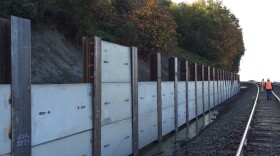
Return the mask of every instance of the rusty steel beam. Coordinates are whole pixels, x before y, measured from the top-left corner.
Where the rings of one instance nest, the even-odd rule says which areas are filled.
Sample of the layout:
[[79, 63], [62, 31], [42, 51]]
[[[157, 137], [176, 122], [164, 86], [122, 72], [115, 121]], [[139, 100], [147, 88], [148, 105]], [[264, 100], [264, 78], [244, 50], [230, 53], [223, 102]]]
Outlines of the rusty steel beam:
[[92, 83], [93, 85], [92, 107], [93, 109], [93, 144], [92, 148], [94, 156], [101, 156], [101, 39], [97, 37], [91, 38], [84, 37], [83, 40], [83, 52], [84, 56], [83, 69], [83, 79], [84, 83]]
[[83, 79], [84, 83], [93, 83], [94, 81], [94, 57], [95, 43], [94, 38], [88, 38], [84, 37], [83, 40], [83, 52], [84, 56], [83, 69]]
[[10, 84], [11, 82], [11, 25], [10, 20], [0, 18], [0, 84]]
[[195, 81], [195, 63], [190, 63], [189, 66], [189, 81]]
[[83, 70], [83, 79], [84, 83], [92, 83], [93, 85], [92, 107], [93, 109], [93, 144], [92, 148], [93, 152], [93, 155], [97, 156], [101, 156], [101, 39], [97, 37], [91, 38], [84, 37], [83, 40], [83, 51], [84, 55]]

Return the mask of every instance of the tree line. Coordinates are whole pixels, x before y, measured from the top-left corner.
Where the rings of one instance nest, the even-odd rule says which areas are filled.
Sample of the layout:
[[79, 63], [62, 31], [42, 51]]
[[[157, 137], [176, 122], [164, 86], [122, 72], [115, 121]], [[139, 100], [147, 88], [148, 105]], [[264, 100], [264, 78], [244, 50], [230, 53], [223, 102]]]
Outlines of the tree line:
[[98, 36], [105, 40], [129, 46], [136, 46], [139, 48], [141, 57], [146, 58], [150, 53], [157, 52], [164, 52], [168, 53], [174, 46], [178, 46], [187, 50], [192, 51], [203, 57], [214, 62], [220, 68], [235, 72], [239, 72], [240, 60], [245, 51], [242, 30], [239, 24], [238, 18], [226, 7], [219, 0], [199, 0], [191, 4], [185, 3], [176, 4], [169, 0], [74, 0], [1, 0], [0, 5], [0, 17], [9, 17], [11, 14], [31, 19], [33, 23], [45, 23], [60, 30], [72, 41], [79, 43], [82, 36]]

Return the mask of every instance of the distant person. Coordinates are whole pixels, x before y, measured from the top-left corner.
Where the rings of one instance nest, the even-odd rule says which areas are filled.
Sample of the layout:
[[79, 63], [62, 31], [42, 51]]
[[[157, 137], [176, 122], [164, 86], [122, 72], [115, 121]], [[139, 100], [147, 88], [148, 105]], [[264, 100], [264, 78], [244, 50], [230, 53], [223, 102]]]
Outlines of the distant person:
[[260, 84], [261, 92], [262, 94], [264, 92], [265, 82], [263, 78]]
[[267, 94], [267, 101], [271, 100], [272, 93], [273, 87], [272, 83], [269, 78], [267, 78], [267, 82], [265, 83], [265, 87]]

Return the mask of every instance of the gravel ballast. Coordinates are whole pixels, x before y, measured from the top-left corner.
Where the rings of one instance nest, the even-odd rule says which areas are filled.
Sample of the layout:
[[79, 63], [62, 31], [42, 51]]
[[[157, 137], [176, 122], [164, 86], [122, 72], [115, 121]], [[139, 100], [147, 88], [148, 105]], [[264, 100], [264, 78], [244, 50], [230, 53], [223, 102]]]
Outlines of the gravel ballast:
[[245, 83], [241, 85], [248, 87], [245, 89], [241, 89], [240, 92], [229, 99], [225, 101], [216, 108], [219, 114], [214, 122], [205, 127], [199, 134], [198, 136], [190, 140], [186, 141], [180, 141], [180, 145], [177, 147], [173, 153], [173, 155], [220, 155], [235, 155], [242, 137], [245, 128], [252, 108], [256, 97], [257, 92], [257, 88], [255, 84]]

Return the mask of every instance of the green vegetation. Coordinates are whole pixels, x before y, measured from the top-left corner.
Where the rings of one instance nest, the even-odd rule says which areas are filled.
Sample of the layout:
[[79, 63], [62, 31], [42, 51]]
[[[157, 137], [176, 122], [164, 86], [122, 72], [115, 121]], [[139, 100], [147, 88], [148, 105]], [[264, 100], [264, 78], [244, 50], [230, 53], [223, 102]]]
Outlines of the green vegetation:
[[176, 46], [175, 46], [170, 49], [173, 49], [169, 51], [171, 51], [175, 54], [174, 55], [179, 57], [180, 58], [184, 58], [182, 59], [188, 60], [189, 63], [197, 63], [202, 65], [213, 66], [211, 67], [216, 66], [218, 65], [213, 62], [207, 59], [206, 58], [199, 55], [197, 55], [197, 53], [192, 52], [188, 51], [183, 48]]
[[191, 4], [182, 3], [176, 4], [169, 0], [95, 0], [93, 1], [87, 0], [1, 0], [0, 5], [0, 17], [9, 18], [10, 15], [15, 15], [31, 19], [33, 23], [45, 23], [62, 31], [68, 39], [76, 43], [80, 43], [83, 36], [98, 36], [105, 40], [129, 46], [135, 46], [139, 48], [139, 53], [142, 58], [147, 58], [150, 53], [156, 52], [173, 53], [192, 62], [196, 62], [201, 64], [214, 66], [235, 72], [239, 71], [240, 60], [245, 51], [243, 40], [242, 29], [240, 28], [238, 19], [220, 2], [216, 0], [199, 0]]
[[179, 46], [183, 47], [188, 50], [197, 52], [201, 56], [205, 57], [210, 60], [216, 63], [218, 67], [228, 70], [237, 72], [239, 69], [239, 64], [241, 57], [244, 53], [245, 50], [243, 41], [242, 30], [239, 25], [238, 19], [225, 7], [219, 1], [209, 0], [207, 2], [203, 0], [200, 0], [190, 5], [182, 3], [178, 5], [173, 4], [170, 8], [172, 14], [175, 18], [177, 24], [178, 42]]

